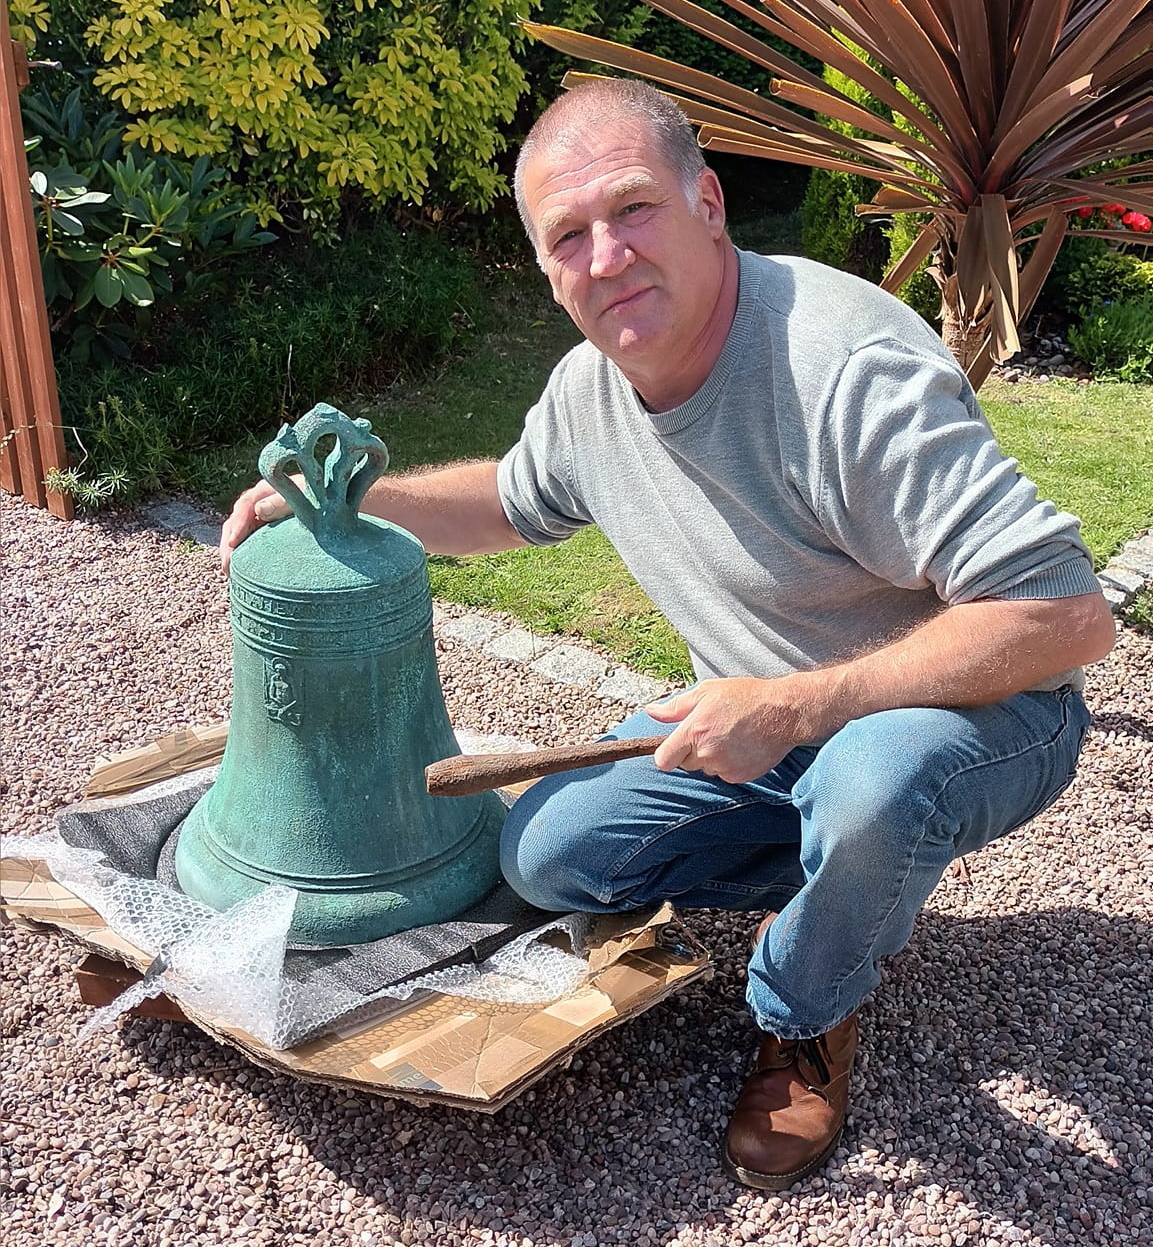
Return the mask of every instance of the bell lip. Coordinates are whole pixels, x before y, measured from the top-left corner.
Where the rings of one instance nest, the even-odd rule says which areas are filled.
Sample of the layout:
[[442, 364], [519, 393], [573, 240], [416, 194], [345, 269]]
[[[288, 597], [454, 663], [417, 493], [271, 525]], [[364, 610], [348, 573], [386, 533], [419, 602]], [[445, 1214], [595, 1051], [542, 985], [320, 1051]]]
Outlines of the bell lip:
[[[297, 891], [296, 907], [288, 935], [288, 947], [330, 948], [364, 944], [415, 928], [449, 922], [480, 901], [500, 884], [499, 841], [506, 809], [494, 794], [482, 794], [475, 822], [449, 853], [419, 863], [420, 869], [397, 881], [405, 890], [381, 888], [351, 891], [299, 889], [288, 877], [258, 878], [250, 873], [231, 870], [217, 858], [215, 864], [226, 869], [206, 872], [202, 861], [193, 863], [197, 875], [211, 874], [219, 892], [227, 892], [225, 908], [256, 895], [275, 882]], [[193, 885], [181, 851], [184, 827], [178, 828], [174, 868], [184, 893], [223, 913], [222, 909]], [[435, 878], [442, 881], [446, 871], [451, 873], [451, 902], [447, 905], [430, 885]], [[191, 833], [204, 845], [207, 837], [194, 826]], [[476, 853], [480, 848], [490, 849], [485, 862]], [[376, 895], [377, 905], [364, 905], [365, 899]]]
[[[231, 851], [215, 837], [211, 828], [203, 818], [190, 828], [190, 834], [216, 865], [231, 877], [241, 876], [263, 886], [278, 885], [290, 887], [304, 895], [355, 896], [387, 891], [436, 871], [450, 867], [481, 837], [493, 812], [490, 802], [481, 802], [481, 807], [471, 826], [447, 848], [433, 856], [422, 858], [418, 862], [388, 870], [334, 875], [302, 875], [285, 873], [246, 860]], [[180, 850], [183, 827], [177, 830], [176, 865], [178, 877], [183, 859]], [[504, 823], [502, 806], [498, 823]]]

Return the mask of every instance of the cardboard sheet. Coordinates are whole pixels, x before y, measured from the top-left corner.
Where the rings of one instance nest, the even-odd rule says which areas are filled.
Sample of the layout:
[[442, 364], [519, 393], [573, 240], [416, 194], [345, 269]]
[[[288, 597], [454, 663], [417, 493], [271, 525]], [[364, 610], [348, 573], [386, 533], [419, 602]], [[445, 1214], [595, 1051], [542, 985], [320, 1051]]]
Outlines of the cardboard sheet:
[[86, 788], [88, 798], [117, 796], [159, 781], [220, 762], [223, 756], [229, 726], [227, 721], [213, 726], [189, 728], [159, 739], [142, 747], [97, 760], [97, 764]]
[[[425, 992], [386, 1015], [286, 1051], [275, 1051], [242, 1031], [226, 1026], [179, 1001], [191, 1021], [223, 1043], [238, 1049], [257, 1064], [305, 1079], [426, 1103], [440, 1103], [493, 1113], [597, 1036], [639, 1014], [681, 987], [712, 972], [706, 953], [691, 946], [671, 907], [667, 906], [642, 925], [624, 915], [598, 919], [588, 948], [589, 978], [578, 989], [552, 1004], [519, 1005], [478, 1001]], [[64, 932], [86, 948], [143, 972], [151, 957], [114, 933], [92, 909], [54, 880], [43, 862], [10, 857], [0, 861], [0, 903], [9, 915]], [[177, 733], [143, 749], [100, 762], [88, 791], [91, 796], [125, 792], [215, 762], [222, 752], [227, 726]]]

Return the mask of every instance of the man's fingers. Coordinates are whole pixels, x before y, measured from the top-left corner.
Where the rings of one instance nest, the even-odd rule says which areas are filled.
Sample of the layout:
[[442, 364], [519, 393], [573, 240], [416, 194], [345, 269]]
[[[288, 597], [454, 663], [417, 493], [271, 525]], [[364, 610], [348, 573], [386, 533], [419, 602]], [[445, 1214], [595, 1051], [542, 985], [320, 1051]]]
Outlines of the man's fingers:
[[232, 553], [250, 534], [263, 524], [286, 516], [291, 512], [288, 504], [268, 483], [262, 481], [240, 495], [237, 499], [222, 529], [219, 556], [222, 569], [226, 574], [229, 569]]
[[643, 706], [645, 713], [658, 722], [677, 722], [685, 718], [696, 703], [695, 690], [690, 690], [663, 701]]
[[254, 508], [255, 516], [262, 523], [268, 523], [274, 520], [284, 518], [290, 514], [290, 506], [281, 495], [277, 493], [256, 501]]
[[663, 771], [670, 771], [684, 766], [692, 751], [692, 743], [679, 732], [674, 732], [658, 747], [653, 756], [654, 766]]

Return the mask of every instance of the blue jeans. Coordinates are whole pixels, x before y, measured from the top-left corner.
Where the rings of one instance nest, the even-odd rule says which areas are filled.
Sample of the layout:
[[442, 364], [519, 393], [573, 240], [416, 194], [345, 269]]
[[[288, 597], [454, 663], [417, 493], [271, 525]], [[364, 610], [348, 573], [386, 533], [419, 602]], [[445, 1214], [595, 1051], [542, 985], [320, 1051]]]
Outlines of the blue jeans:
[[[693, 771], [659, 772], [647, 757], [573, 771], [540, 780], [514, 803], [503, 830], [502, 866], [506, 879], [524, 898], [548, 911], [616, 912], [667, 899], [681, 906], [780, 912], [749, 961], [747, 1000], [760, 1029], [789, 1039], [822, 1034], [854, 1011], [880, 980], [879, 961], [907, 944], [916, 915], [952, 860], [982, 847], [1028, 821], [1055, 800], [1071, 780], [1089, 719], [1081, 695], [1067, 688], [1053, 692], [1019, 694], [1002, 702], [972, 710], [898, 709], [854, 719], [822, 746], [795, 747], [773, 770], [754, 782], [734, 785]], [[609, 734], [612, 739], [654, 735], [673, 730], [640, 712]]]

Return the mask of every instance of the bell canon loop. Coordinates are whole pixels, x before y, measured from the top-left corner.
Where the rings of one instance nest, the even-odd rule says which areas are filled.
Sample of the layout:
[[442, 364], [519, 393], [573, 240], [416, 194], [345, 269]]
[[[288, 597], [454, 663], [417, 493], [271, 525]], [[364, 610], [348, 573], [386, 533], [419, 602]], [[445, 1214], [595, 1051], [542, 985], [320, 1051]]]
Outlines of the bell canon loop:
[[[363, 419], [354, 421], [322, 403], [280, 434], [260, 455], [260, 472], [287, 499], [293, 515], [255, 531], [233, 554], [230, 577], [234, 688], [228, 740], [219, 776], [181, 827], [174, 864], [183, 891], [220, 910], [279, 882], [300, 892], [289, 940], [296, 945], [331, 946], [361, 943], [416, 926], [448, 921], [480, 899], [499, 882], [498, 840], [505, 809], [494, 793], [445, 801], [427, 794], [424, 767], [459, 752], [441, 692], [432, 637], [432, 602], [424, 550], [415, 537], [393, 524], [357, 513], [360, 500], [388, 464], [388, 452]], [[304, 479], [301, 488], [289, 473], [295, 467]]]

